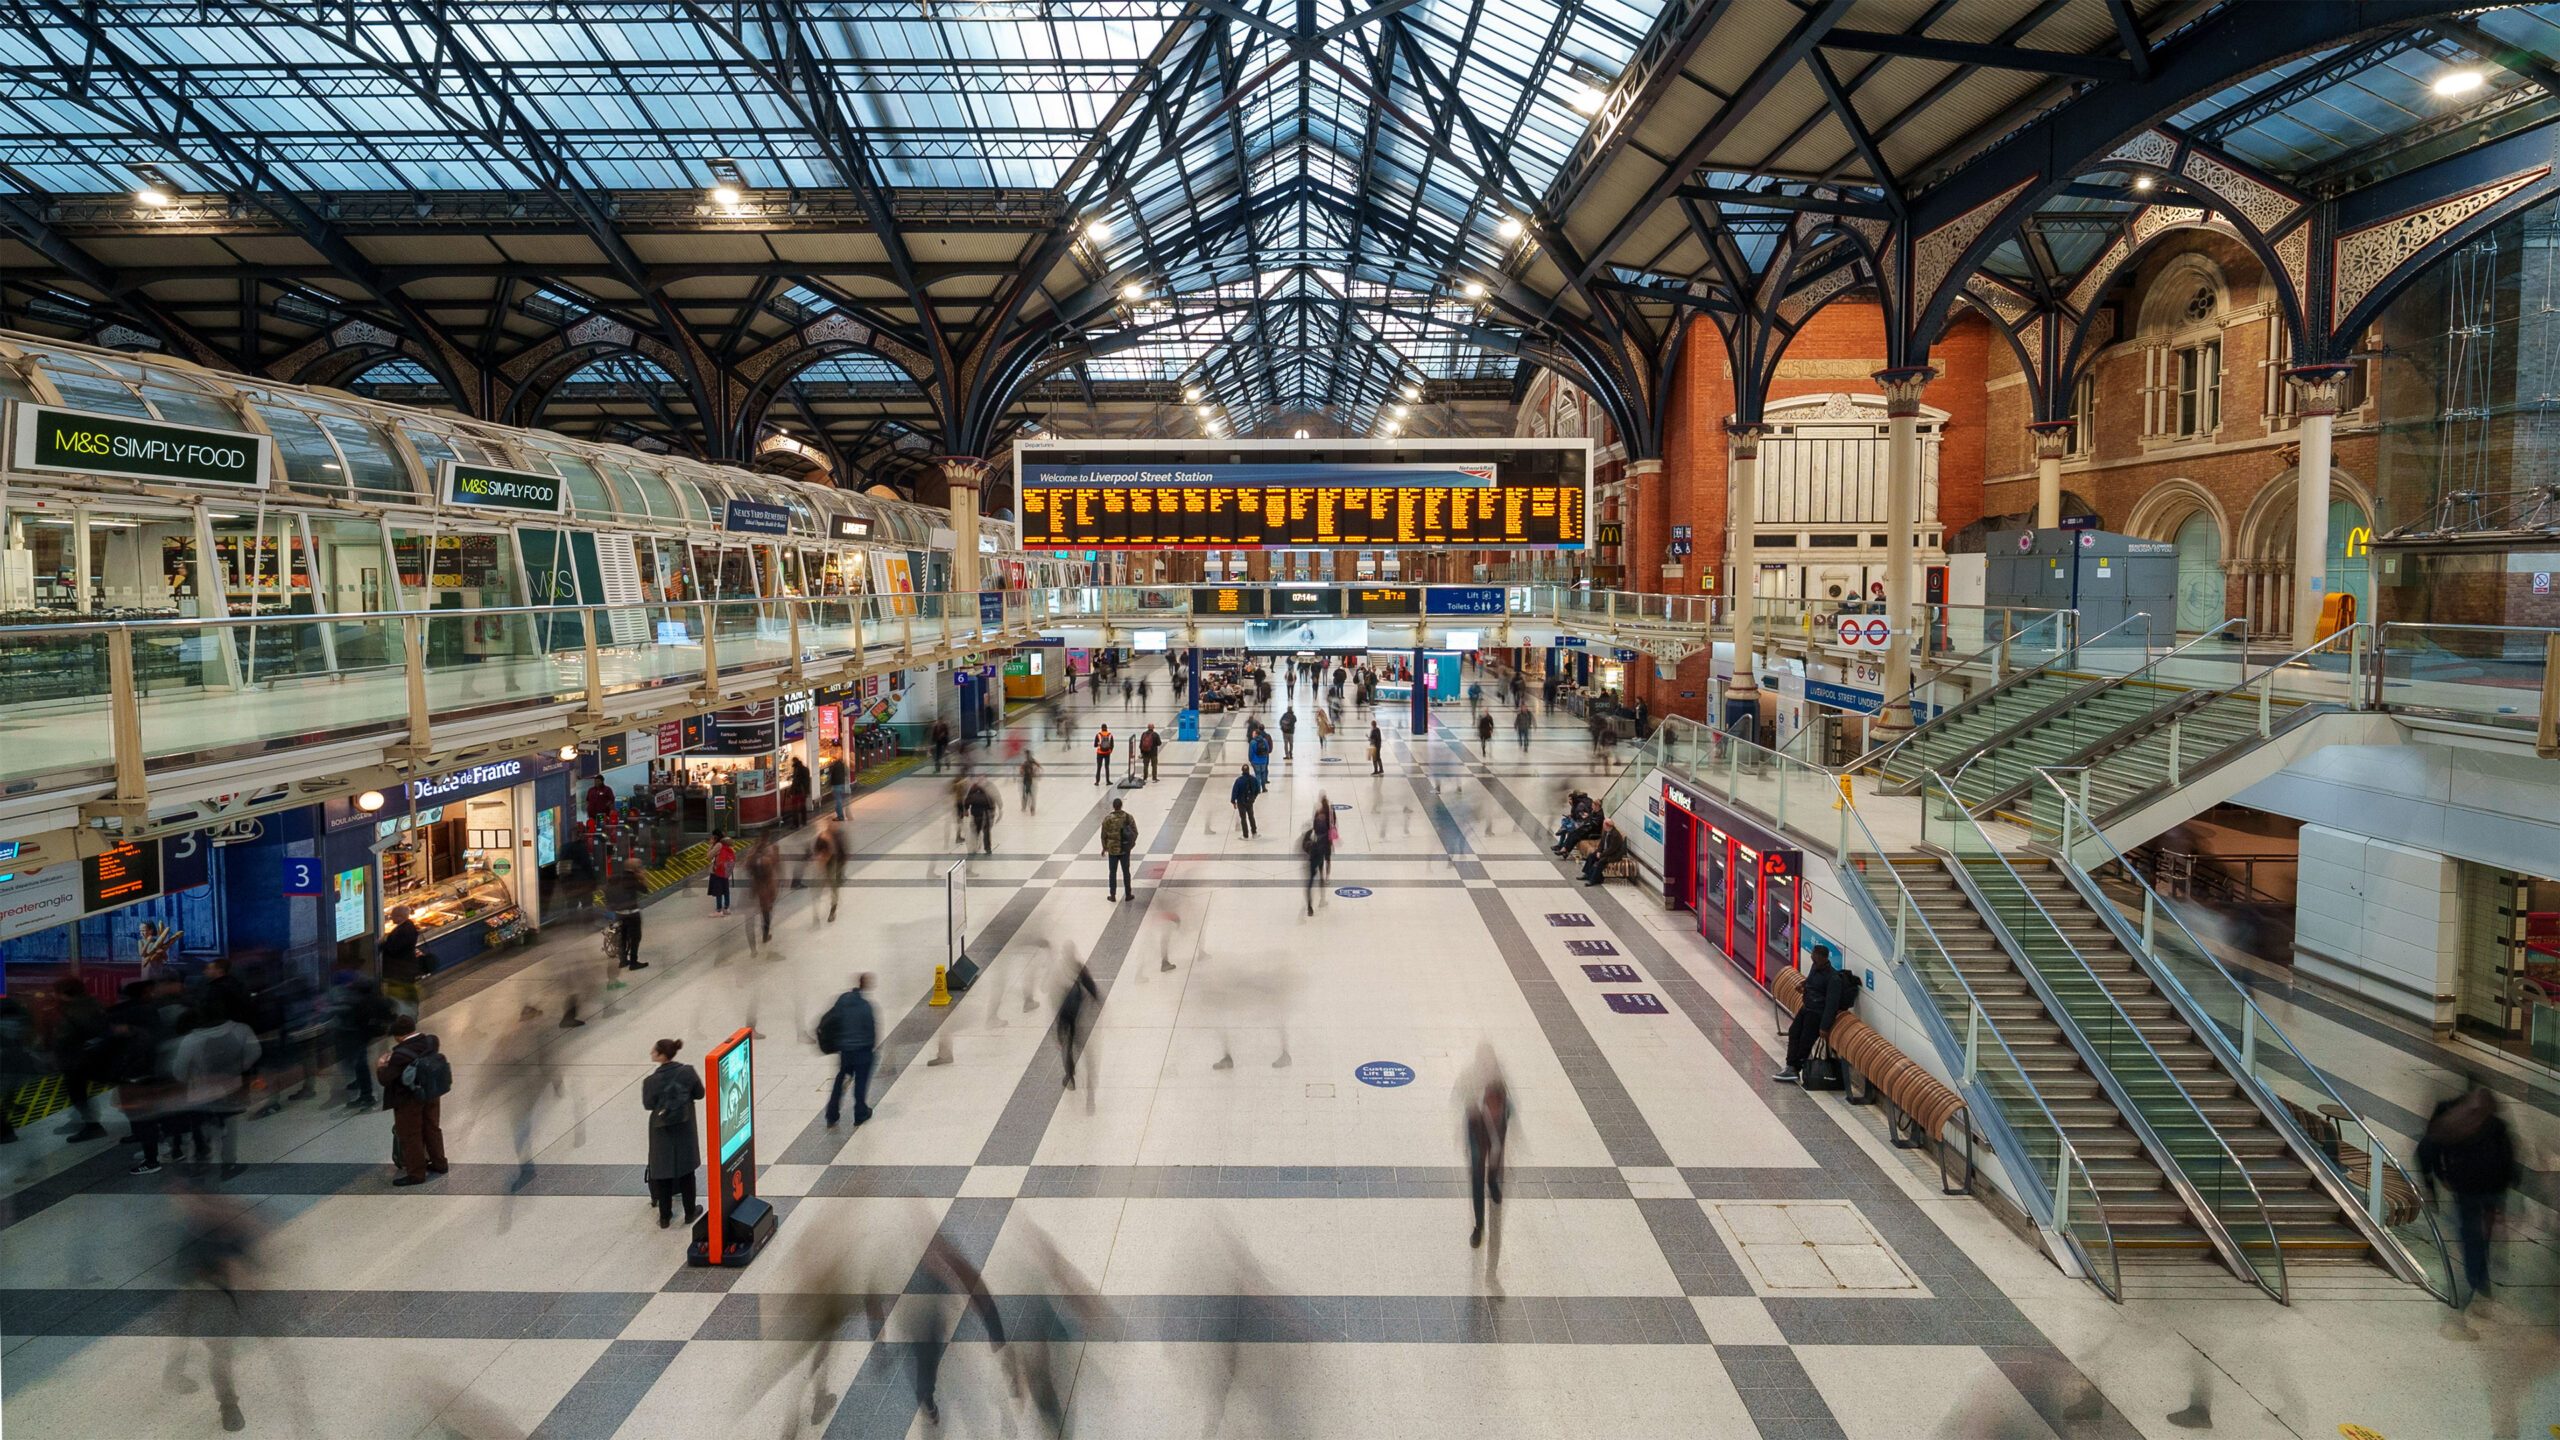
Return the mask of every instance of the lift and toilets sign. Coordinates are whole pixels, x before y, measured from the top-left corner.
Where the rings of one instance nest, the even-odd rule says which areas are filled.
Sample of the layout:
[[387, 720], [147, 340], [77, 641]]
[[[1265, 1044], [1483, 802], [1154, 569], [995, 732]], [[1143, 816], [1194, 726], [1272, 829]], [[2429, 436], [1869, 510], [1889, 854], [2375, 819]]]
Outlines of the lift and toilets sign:
[[18, 472], [96, 474], [191, 484], [204, 483], [265, 489], [271, 475], [273, 442], [267, 437], [250, 433], [161, 423], [21, 402], [11, 406], [10, 467]]

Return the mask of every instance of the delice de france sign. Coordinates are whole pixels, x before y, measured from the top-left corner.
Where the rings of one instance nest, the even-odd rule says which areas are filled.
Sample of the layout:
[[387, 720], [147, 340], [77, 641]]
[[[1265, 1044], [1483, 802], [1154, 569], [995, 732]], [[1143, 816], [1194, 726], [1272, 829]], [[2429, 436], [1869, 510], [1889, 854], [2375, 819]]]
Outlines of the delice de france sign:
[[251, 433], [167, 424], [19, 402], [15, 404], [11, 467], [19, 471], [107, 474], [145, 479], [264, 488], [270, 482], [272, 441]]
[[563, 508], [563, 482], [555, 475], [495, 468], [447, 460], [442, 463], [441, 494], [446, 503], [460, 506], [495, 508], [557, 514]]

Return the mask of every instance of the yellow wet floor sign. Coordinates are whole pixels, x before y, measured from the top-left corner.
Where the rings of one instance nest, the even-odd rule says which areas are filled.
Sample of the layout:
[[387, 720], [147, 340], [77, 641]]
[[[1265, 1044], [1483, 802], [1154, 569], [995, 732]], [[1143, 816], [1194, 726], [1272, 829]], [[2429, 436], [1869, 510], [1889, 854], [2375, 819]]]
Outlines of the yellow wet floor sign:
[[[2340, 1423], [2338, 1430], [2343, 1440], [2385, 1440], [2382, 1436], [2367, 1427], [2351, 1423]], [[2555, 1432], [2560, 1434], [2560, 1427], [2555, 1427]]]

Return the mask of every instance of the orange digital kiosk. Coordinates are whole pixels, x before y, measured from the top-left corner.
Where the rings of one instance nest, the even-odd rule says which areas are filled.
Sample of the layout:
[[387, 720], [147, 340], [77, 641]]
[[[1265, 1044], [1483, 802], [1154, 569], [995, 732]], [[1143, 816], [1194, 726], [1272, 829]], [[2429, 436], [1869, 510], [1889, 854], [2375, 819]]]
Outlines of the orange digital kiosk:
[[772, 1206], [756, 1195], [755, 1167], [752, 1026], [738, 1030], [706, 1054], [705, 1140], [715, 1168], [713, 1197], [696, 1224], [688, 1261], [694, 1265], [743, 1267], [770, 1241], [778, 1221]]

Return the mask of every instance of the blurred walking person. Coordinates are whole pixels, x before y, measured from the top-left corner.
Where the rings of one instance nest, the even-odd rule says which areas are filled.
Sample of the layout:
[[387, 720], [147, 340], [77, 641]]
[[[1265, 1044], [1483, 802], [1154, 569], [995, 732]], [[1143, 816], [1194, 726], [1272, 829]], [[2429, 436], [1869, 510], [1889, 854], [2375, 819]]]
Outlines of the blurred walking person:
[[605, 902], [613, 917], [616, 960], [619, 968], [634, 971], [648, 966], [639, 958], [642, 935], [641, 905], [644, 893], [634, 866], [618, 861], [605, 886]]
[[1300, 847], [1307, 864], [1305, 891], [1306, 914], [1311, 917], [1314, 911], [1317, 892], [1329, 864], [1332, 847], [1326, 817], [1318, 816], [1300, 839]]
[[[238, 1123], [247, 1106], [247, 1085], [260, 1060], [263, 1048], [253, 1030], [238, 1018], [222, 1017], [197, 1026], [178, 1042], [174, 1075], [185, 1088], [184, 1102], [187, 1113], [211, 1128], [220, 1145], [220, 1177], [230, 1179], [243, 1171], [238, 1158]], [[212, 1142], [199, 1143], [196, 1158], [201, 1165]]]
[[1072, 970], [1063, 989], [1054, 1023], [1054, 1032], [1064, 1069], [1063, 1089], [1077, 1089], [1077, 1060], [1093, 1021], [1087, 1016], [1088, 1002], [1097, 1012], [1101, 1002], [1097, 985], [1086, 966], [1080, 962], [1072, 962]]
[[813, 843], [813, 857], [818, 861], [827, 890], [828, 902], [825, 920], [830, 923], [837, 917], [847, 861], [845, 836], [842, 825], [834, 818], [821, 823]]
[[963, 800], [963, 807], [968, 815], [970, 825], [982, 853], [992, 855], [992, 828], [996, 818], [998, 803], [990, 787], [981, 782], [971, 784]]
[[111, 1079], [107, 1059], [113, 1048], [104, 1009], [77, 978], [66, 975], [55, 980], [56, 1014], [53, 1036], [55, 1056], [73, 1117], [59, 1132], [74, 1143], [103, 1139], [109, 1134], [99, 1121], [95, 1093]]
[[[978, 1268], [942, 1234], [936, 1233], [922, 1257], [922, 1266], [940, 1282], [945, 1293], [965, 1295], [968, 1312], [976, 1317], [996, 1352], [1005, 1351], [1006, 1335], [1003, 1320]], [[938, 1322], [914, 1348], [916, 1401], [928, 1424], [939, 1426], [941, 1417], [936, 1397], [940, 1364], [947, 1342], [944, 1329]]]
[[683, 1041], [669, 1037], [655, 1042], [651, 1056], [657, 1067], [641, 1084], [640, 1098], [649, 1115], [646, 1178], [661, 1230], [673, 1225], [673, 1200], [680, 1195], [685, 1205], [684, 1220], [689, 1226], [703, 1214], [696, 1192], [696, 1175], [701, 1166], [697, 1108], [705, 1097], [705, 1086], [696, 1068], [677, 1059]]
[[1514, 727], [1520, 751], [1525, 754], [1529, 751], [1530, 738], [1534, 722], [1530, 711], [1524, 704], [1515, 712]]
[[1020, 773], [1022, 804], [1027, 816], [1036, 814], [1038, 783], [1042, 768], [1037, 758], [1026, 752], [1021, 759]]
[[1480, 748], [1489, 758], [1497, 727], [1494, 717], [1489, 712], [1479, 714], [1477, 724]]
[[1505, 1163], [1505, 1149], [1512, 1113], [1506, 1083], [1487, 1052], [1480, 1057], [1482, 1085], [1465, 1109], [1464, 1131], [1468, 1154], [1470, 1194], [1474, 1220], [1470, 1248], [1482, 1247], [1486, 1233], [1486, 1204], [1488, 1195], [1494, 1208], [1495, 1253], [1498, 1257], [1502, 1174]]
[[760, 943], [770, 943], [773, 912], [779, 896], [779, 851], [769, 834], [759, 838], [750, 852], [747, 863], [751, 894], [755, 905], [757, 931], [751, 931], [751, 940], [760, 932]]
[[2521, 1177], [2513, 1137], [2491, 1091], [2475, 1084], [2466, 1094], [2436, 1106], [2416, 1150], [2416, 1160], [2432, 1201], [2439, 1184], [2452, 1192], [2468, 1291], [2463, 1304], [2488, 1296], [2491, 1286], [2491, 1252], [2507, 1193]]
[[831, 1128], [840, 1122], [842, 1094], [849, 1079], [854, 1090], [854, 1126], [859, 1129], [874, 1114], [867, 1097], [877, 1046], [877, 1018], [867, 994], [873, 988], [874, 976], [866, 972], [855, 977], [852, 988], [840, 995], [816, 1025], [816, 1041], [822, 1053], [835, 1055], [838, 1067], [825, 1112], [825, 1124]]

